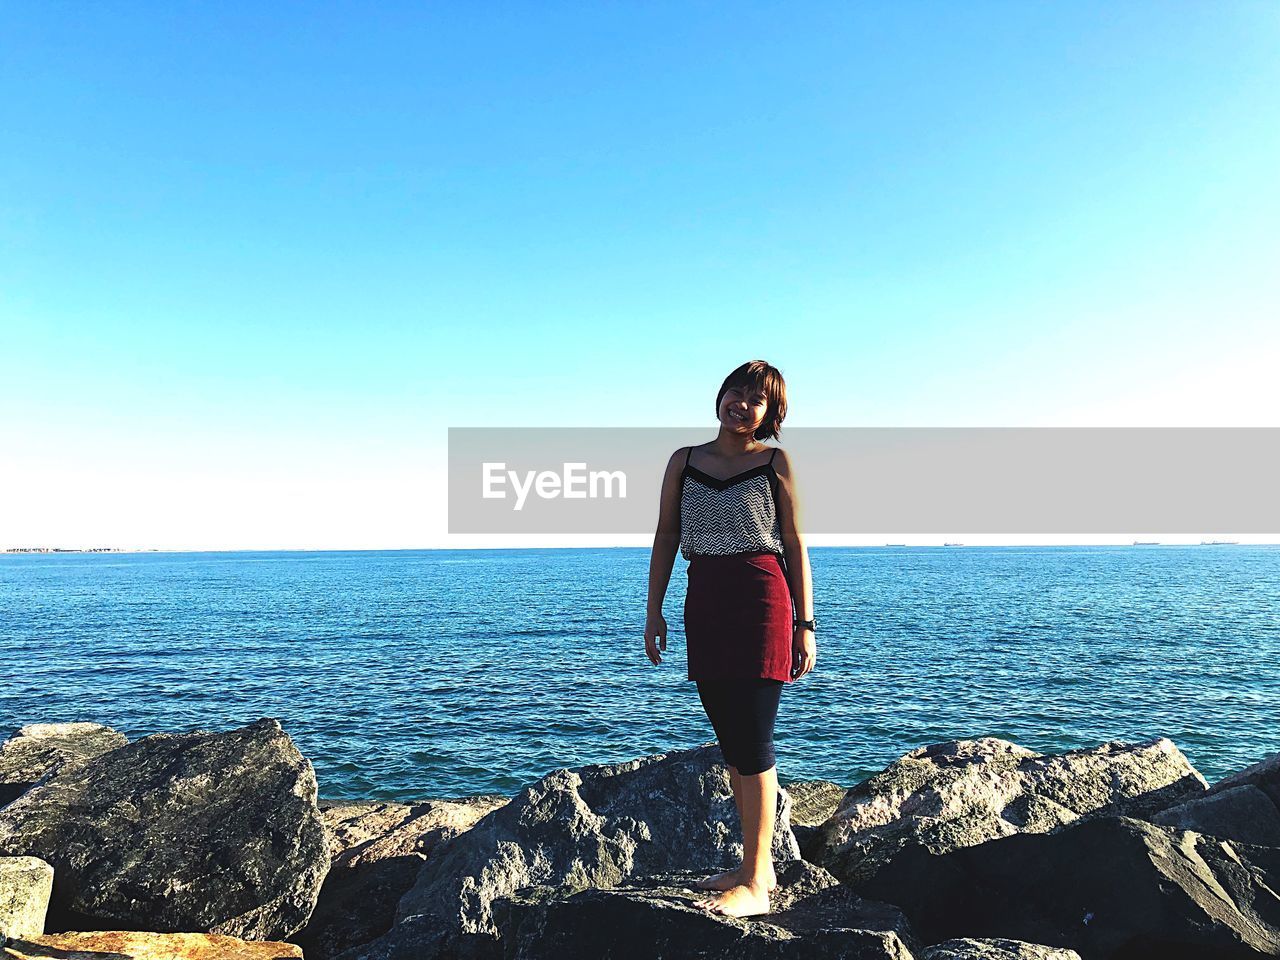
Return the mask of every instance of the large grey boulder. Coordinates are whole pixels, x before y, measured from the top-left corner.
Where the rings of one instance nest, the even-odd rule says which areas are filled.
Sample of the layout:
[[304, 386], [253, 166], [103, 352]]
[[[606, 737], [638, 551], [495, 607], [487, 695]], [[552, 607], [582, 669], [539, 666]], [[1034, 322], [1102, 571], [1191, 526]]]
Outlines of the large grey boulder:
[[1266, 794], [1273, 803], [1280, 807], [1280, 752], [1276, 752], [1239, 772], [1230, 775], [1215, 783], [1210, 789], [1210, 793], [1220, 793], [1244, 785], [1252, 785]]
[[1204, 795], [1161, 811], [1148, 818], [1153, 822], [1257, 845], [1280, 846], [1280, 753], [1276, 753], [1213, 784]]
[[0, 854], [37, 856], [53, 865], [56, 875], [48, 925], [52, 929], [147, 929], [159, 932], [211, 932], [249, 939], [282, 939], [304, 926], [329, 866], [327, 843], [318, 807], [315, 773], [275, 719], [263, 719], [228, 733], [156, 734], [110, 751], [82, 765], [57, 772], [0, 811]]
[[82, 763], [128, 742], [124, 735], [104, 725], [88, 722], [30, 724], [23, 727], [0, 746], [0, 808], [11, 802], [44, 777], [64, 768]]
[[1200, 797], [1156, 813], [1149, 819], [1154, 823], [1257, 845], [1280, 846], [1280, 812], [1267, 794], [1256, 786], [1246, 783]]
[[1052, 947], [1004, 938], [984, 939], [962, 938], [947, 941], [927, 947], [917, 955], [917, 960], [1081, 960], [1080, 955], [1074, 950]]
[[826, 871], [799, 859], [778, 866], [778, 886], [770, 897], [771, 913], [740, 919], [713, 915], [696, 906], [701, 892], [692, 887], [702, 872], [682, 871], [632, 876], [615, 888], [581, 890], [571, 887], [538, 886], [519, 890], [492, 903], [505, 960], [562, 960], [566, 958], [607, 957], [611, 960], [651, 960], [664, 957], [697, 957], [703, 960], [827, 960], [911, 960], [914, 940], [900, 909], [858, 897]]
[[982, 738], [942, 742], [913, 750], [866, 781], [850, 789], [805, 854], [857, 889], [904, 849], [917, 847], [937, 854], [1019, 833], [1042, 833], [1085, 816], [1121, 814], [1142, 817], [1205, 792], [1207, 783], [1171, 741], [1161, 738], [1135, 745], [1114, 742], [1055, 755], [1042, 755], [1005, 740]]
[[26, 938], [43, 934], [48, 905], [52, 890], [54, 871], [49, 864], [36, 857], [0, 857], [0, 945], [5, 937]]
[[1280, 849], [1241, 844], [1126, 817], [1086, 818], [1045, 834], [1022, 833], [935, 856], [919, 846], [905, 849], [865, 886], [866, 895], [901, 906], [925, 943], [962, 937], [1004, 937], [1072, 949], [1088, 960], [1156, 958], [1162, 960], [1228, 960], [1280, 956]]
[[[499, 947], [490, 905], [495, 898], [528, 886], [614, 887], [635, 874], [680, 870], [713, 871], [737, 864], [742, 854], [739, 825], [728, 774], [717, 746], [713, 744], [619, 763], [557, 769], [525, 788], [506, 805], [484, 817], [468, 831], [438, 847], [424, 865], [413, 888], [400, 900], [395, 925], [384, 937], [342, 954], [342, 958], [409, 958], [420, 960], [443, 956], [492, 956]], [[798, 858], [799, 851], [789, 826], [790, 798], [780, 789], [772, 848], [775, 863]]]
[[305, 928], [289, 939], [303, 947], [308, 960], [328, 960], [347, 949], [371, 941], [391, 928], [399, 899], [412, 887], [424, 862], [440, 844], [471, 828], [481, 818], [511, 800], [507, 796], [485, 795], [454, 800], [431, 800], [412, 805], [383, 802], [342, 804], [320, 803], [332, 860], [314, 911]]

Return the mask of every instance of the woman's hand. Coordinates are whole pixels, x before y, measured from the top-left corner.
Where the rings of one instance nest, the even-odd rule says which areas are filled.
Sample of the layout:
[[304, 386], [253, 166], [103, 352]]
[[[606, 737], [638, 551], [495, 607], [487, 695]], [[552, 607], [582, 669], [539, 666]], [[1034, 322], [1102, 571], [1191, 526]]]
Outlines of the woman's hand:
[[659, 650], [659, 640], [661, 651], [665, 652], [667, 644], [667, 623], [661, 613], [652, 613], [647, 616], [645, 628], [645, 644], [646, 654], [654, 665], [661, 663], [661, 656]]
[[792, 656], [792, 674], [793, 680], [798, 679], [813, 670], [816, 662], [816, 641], [814, 631], [806, 627], [796, 627], [793, 634]]

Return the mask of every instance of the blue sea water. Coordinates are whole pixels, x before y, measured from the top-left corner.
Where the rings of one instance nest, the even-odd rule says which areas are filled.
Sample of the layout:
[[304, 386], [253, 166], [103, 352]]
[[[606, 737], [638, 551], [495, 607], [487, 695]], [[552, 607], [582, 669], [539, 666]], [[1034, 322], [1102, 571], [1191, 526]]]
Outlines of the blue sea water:
[[[90, 720], [110, 725], [133, 739], [157, 732], [231, 729], [263, 716], [276, 717], [316, 768], [322, 798], [412, 801], [489, 792], [509, 794], [557, 767], [619, 761], [707, 742], [714, 737], [685, 669], [682, 621], [686, 563], [677, 557], [665, 608], [670, 631], [664, 663], [655, 667], [642, 653], [649, 550], [619, 549], [0, 555], [0, 736], [28, 723]], [[914, 747], [953, 738], [995, 735], [1046, 752], [1162, 736], [1172, 738], [1210, 782], [1280, 749], [1280, 547], [896, 548], [809, 548], [819, 621], [817, 670], [784, 690], [776, 734], [779, 780], [825, 778], [851, 786]]]

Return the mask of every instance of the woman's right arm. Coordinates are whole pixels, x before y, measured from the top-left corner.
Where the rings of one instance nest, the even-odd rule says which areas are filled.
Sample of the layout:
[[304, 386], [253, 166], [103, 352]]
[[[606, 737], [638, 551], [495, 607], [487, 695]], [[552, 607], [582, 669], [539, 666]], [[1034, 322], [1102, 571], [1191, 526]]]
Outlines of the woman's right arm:
[[680, 485], [685, 447], [673, 452], [668, 462], [661, 487], [659, 514], [650, 563], [645, 633], [646, 654], [655, 665], [661, 662], [660, 650], [665, 652], [667, 628], [662, 609], [680, 539]]

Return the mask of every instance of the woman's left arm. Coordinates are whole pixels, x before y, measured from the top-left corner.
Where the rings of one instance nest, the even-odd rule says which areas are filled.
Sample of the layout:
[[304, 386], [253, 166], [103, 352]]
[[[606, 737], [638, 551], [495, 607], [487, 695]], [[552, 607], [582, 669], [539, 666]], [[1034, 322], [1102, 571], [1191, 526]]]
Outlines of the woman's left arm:
[[[776, 502], [788, 580], [798, 620], [810, 620], [814, 618], [810, 565], [806, 546], [801, 532], [800, 507], [794, 468], [786, 451], [780, 448], [774, 458], [774, 467], [779, 480]], [[792, 679], [798, 679], [813, 669], [816, 662], [816, 643], [814, 631], [806, 627], [796, 626], [793, 632]]]

